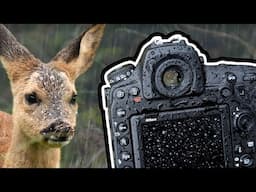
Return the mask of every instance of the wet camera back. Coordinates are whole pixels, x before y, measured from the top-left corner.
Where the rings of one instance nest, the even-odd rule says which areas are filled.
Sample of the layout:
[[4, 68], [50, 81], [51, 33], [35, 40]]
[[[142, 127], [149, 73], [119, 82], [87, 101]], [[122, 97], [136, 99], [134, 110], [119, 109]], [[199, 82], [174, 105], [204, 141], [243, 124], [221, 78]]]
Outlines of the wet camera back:
[[105, 72], [104, 84], [102, 88], [102, 100], [107, 136], [106, 140], [109, 147], [108, 154], [111, 166], [118, 168], [213, 168], [238, 167], [256, 167], [256, 153], [255, 149], [256, 135], [256, 88], [256, 65], [252, 62], [237, 62], [220, 60], [215, 62], [208, 62], [206, 55], [202, 53], [198, 47], [181, 34], [177, 34], [165, 39], [160, 36], [154, 36], [143, 45], [135, 61], [128, 61], [117, 64]]

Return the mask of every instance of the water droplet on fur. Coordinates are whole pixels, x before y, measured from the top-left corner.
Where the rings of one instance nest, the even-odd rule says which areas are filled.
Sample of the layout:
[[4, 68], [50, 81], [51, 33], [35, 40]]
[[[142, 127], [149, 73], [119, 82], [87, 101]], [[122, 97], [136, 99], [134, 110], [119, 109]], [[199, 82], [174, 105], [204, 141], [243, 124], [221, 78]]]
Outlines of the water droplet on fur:
[[55, 78], [52, 74], [50, 77], [50, 80], [54, 81], [55, 79]]

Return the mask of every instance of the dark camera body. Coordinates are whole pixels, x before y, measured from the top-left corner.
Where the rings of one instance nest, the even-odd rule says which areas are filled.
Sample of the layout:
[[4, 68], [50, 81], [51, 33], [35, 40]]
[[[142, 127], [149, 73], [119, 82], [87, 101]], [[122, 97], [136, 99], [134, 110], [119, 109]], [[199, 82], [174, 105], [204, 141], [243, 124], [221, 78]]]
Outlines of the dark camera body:
[[225, 61], [207, 62], [206, 56], [192, 43], [182, 35], [177, 34], [165, 39], [160, 36], [153, 36], [141, 49], [136, 61], [126, 61], [114, 66], [105, 73], [105, 84], [102, 88], [102, 101], [108, 147], [108, 153], [112, 167], [121, 168], [212, 168], [237, 167], [256, 167], [256, 153], [255, 149], [256, 133], [255, 111], [256, 107], [256, 68], [254, 63]]

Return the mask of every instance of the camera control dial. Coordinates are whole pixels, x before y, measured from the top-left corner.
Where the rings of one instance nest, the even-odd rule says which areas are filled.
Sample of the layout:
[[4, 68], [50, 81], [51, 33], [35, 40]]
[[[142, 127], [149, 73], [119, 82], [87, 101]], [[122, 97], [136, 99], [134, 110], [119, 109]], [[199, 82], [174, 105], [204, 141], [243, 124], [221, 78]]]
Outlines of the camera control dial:
[[244, 167], [249, 167], [253, 164], [253, 160], [251, 156], [249, 154], [245, 154], [241, 156], [240, 159], [241, 165]]
[[241, 113], [236, 115], [235, 122], [235, 124], [239, 131], [246, 132], [251, 130], [254, 129], [254, 128], [256, 124], [255, 122], [255, 118], [253, 114], [248, 112], [241, 112]]

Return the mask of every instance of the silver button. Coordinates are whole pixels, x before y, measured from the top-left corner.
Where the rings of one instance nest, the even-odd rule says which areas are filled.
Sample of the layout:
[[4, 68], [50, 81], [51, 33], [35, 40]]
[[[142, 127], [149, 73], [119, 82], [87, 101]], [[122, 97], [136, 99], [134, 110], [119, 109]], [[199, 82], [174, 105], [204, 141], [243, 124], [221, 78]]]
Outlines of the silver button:
[[129, 143], [129, 139], [126, 137], [124, 137], [119, 140], [119, 144], [122, 146], [127, 146]]
[[140, 89], [136, 87], [132, 87], [129, 91], [129, 94], [133, 96], [137, 96], [138, 95], [140, 90], [138, 90]]
[[254, 147], [254, 141], [248, 141], [247, 144], [248, 147]]
[[118, 125], [118, 129], [120, 132], [124, 132], [128, 129], [126, 124], [125, 123], [121, 123]]
[[126, 111], [124, 109], [120, 108], [118, 109], [117, 110], [117, 116], [120, 117], [124, 117], [126, 115]]
[[125, 151], [126, 152], [122, 152], [121, 156], [122, 160], [127, 161], [131, 159], [131, 157], [130, 153]]
[[232, 73], [229, 73], [227, 76], [227, 81], [231, 83], [235, 83], [237, 79], [236, 75]]
[[117, 90], [116, 92], [116, 96], [119, 100], [120, 99], [124, 98], [125, 94], [125, 92], [124, 91], [120, 89], [121, 90]]

